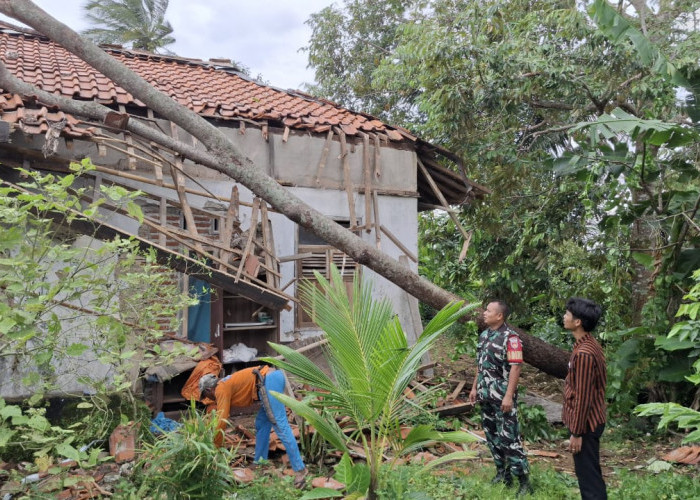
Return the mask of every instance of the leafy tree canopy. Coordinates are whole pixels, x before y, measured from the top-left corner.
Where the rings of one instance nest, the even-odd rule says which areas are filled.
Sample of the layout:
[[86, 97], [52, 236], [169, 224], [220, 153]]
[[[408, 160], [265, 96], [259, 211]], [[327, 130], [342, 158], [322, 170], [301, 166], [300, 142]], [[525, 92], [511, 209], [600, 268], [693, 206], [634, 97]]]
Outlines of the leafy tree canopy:
[[[371, 1], [347, 0], [342, 8], [329, 8], [310, 20], [315, 35], [309, 46], [310, 65], [315, 68], [319, 91], [328, 97], [401, 124], [461, 155], [470, 177], [490, 187], [494, 194], [482, 203], [463, 208], [460, 218], [474, 233], [466, 259], [460, 263], [461, 236], [440, 212], [422, 216], [421, 271], [446, 289], [483, 299], [499, 295], [513, 304], [516, 322], [551, 340], [562, 335], [556, 321], [568, 296], [585, 295], [601, 302], [606, 312], [603, 337], [622, 350], [617, 383], [635, 366], [647, 366], [629, 357], [649, 355], [654, 363], [671, 364], [647, 339], [667, 331], [678, 303], [691, 283], [690, 272], [700, 266], [698, 246], [698, 157], [696, 91], [700, 84], [698, 18], [697, 2], [685, 0], [620, 2], [560, 0], [440, 0], [393, 3], [393, 15], [386, 15]], [[627, 327], [645, 325], [644, 332], [631, 333]]]

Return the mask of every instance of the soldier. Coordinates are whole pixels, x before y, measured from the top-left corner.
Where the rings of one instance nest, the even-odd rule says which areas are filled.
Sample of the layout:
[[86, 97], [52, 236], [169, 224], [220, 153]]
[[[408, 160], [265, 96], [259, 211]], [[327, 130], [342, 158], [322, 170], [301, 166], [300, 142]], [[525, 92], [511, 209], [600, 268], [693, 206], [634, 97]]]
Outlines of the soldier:
[[513, 482], [513, 475], [518, 478], [520, 487], [516, 496], [520, 497], [532, 493], [533, 489], [529, 481], [529, 464], [523, 449], [517, 415], [517, 387], [523, 361], [522, 344], [518, 334], [505, 323], [509, 311], [506, 303], [499, 300], [488, 303], [483, 315], [487, 328], [480, 335], [478, 343], [477, 362], [477, 373], [469, 397], [471, 403], [480, 402], [481, 406], [482, 423], [486, 437], [487, 443], [498, 471], [492, 481], [493, 484], [503, 483], [510, 487]]

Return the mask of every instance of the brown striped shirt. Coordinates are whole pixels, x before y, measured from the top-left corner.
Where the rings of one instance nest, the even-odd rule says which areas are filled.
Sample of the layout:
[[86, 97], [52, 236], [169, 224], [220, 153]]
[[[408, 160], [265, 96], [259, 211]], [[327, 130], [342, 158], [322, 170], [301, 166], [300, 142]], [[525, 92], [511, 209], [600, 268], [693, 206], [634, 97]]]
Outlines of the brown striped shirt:
[[569, 369], [565, 383], [562, 417], [563, 422], [573, 435], [580, 435], [586, 432], [594, 430], [597, 426], [606, 422], [606, 404], [605, 400], [606, 372], [605, 358], [601, 346], [589, 333], [575, 343], [569, 363]]

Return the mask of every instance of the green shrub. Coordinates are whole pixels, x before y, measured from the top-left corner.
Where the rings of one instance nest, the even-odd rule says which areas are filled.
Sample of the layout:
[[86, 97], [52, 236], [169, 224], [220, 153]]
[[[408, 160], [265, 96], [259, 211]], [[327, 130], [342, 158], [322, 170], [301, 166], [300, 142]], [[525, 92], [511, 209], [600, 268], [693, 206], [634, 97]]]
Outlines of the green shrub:
[[519, 422], [523, 438], [529, 441], [551, 440], [557, 438], [561, 433], [550, 425], [546, 417], [546, 413], [540, 404], [531, 406], [520, 402], [518, 405]]
[[142, 497], [177, 499], [202, 498], [210, 499], [223, 498], [234, 491], [235, 486], [231, 483], [232, 475], [229, 464], [235, 459], [235, 453], [223, 447], [218, 449], [213, 442], [217, 423], [217, 418], [204, 417], [198, 413], [192, 403], [187, 416], [178, 430], [165, 434], [146, 447], [136, 467], [135, 480], [139, 486], [138, 493]]

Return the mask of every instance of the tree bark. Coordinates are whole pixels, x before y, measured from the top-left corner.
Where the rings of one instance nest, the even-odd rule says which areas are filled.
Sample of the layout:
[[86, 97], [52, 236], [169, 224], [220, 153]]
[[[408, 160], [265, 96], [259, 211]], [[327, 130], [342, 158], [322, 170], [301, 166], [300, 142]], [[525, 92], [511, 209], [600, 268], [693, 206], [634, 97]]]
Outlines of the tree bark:
[[[357, 262], [371, 269], [425, 303], [439, 309], [450, 302], [463, 300], [403, 267], [399, 262], [373, 247], [305, 203], [260, 170], [234, 146], [222, 132], [206, 120], [155, 89], [142, 78], [131, 71], [92, 43], [85, 41], [71, 29], [53, 18], [28, 0], [1, 0], [0, 12], [31, 26], [83, 60], [112, 80], [161, 116], [177, 124], [207, 147], [208, 152], [197, 151], [133, 120], [129, 120], [126, 127], [132, 132], [171, 148], [190, 160], [226, 174], [245, 186], [291, 220], [344, 252]], [[25, 95], [38, 95], [45, 103], [55, 104], [64, 110], [104, 121], [108, 109], [93, 103], [79, 103], [47, 93], [17, 81], [3, 65], [0, 83], [5, 90]], [[524, 356], [526, 362], [547, 373], [562, 378], [567, 373], [568, 353], [523, 332]]]

